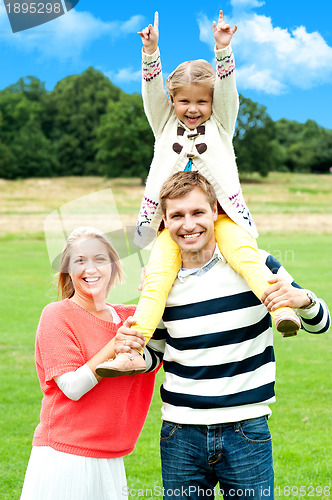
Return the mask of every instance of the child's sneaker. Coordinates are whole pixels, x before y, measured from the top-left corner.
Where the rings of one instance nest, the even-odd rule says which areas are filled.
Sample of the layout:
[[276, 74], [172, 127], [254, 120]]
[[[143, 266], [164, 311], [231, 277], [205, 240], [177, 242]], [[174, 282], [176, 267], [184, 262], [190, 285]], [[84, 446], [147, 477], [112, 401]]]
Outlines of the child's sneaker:
[[290, 310], [286, 312], [282, 312], [276, 316], [275, 321], [276, 328], [284, 337], [288, 337], [297, 335], [297, 333], [301, 326], [300, 321], [294, 312], [293, 314]]
[[107, 378], [116, 377], [124, 375], [130, 375], [135, 374], [142, 373], [146, 371], [146, 364], [142, 356], [136, 351], [133, 349], [131, 353], [122, 353], [118, 354], [114, 360], [110, 360], [105, 362], [98, 365], [95, 370], [99, 376]]

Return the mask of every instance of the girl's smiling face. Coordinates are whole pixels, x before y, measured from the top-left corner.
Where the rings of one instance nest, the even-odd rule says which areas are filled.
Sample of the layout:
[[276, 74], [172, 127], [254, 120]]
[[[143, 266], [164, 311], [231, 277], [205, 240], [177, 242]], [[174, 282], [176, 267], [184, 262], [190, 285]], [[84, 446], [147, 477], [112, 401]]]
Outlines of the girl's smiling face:
[[198, 84], [193, 84], [181, 88], [172, 99], [175, 113], [179, 120], [183, 123], [190, 129], [195, 129], [210, 118], [212, 111], [212, 96], [210, 91], [206, 86]]

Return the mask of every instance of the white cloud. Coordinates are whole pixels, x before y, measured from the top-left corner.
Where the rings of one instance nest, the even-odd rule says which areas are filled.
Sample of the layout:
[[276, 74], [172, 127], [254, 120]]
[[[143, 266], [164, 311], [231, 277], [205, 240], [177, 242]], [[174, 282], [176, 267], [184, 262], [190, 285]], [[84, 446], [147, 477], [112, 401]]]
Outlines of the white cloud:
[[260, 70], [254, 65], [250, 66], [244, 66], [237, 69], [236, 74], [237, 84], [239, 88], [246, 89], [255, 89], [255, 90], [275, 95], [278, 95], [285, 92], [287, 87], [280, 81], [275, 77], [270, 69], [262, 69]]
[[261, 6], [265, 3], [264, 1], [254, 0], [231, 0], [230, 2], [233, 8], [233, 10], [244, 9], [247, 11], [250, 9], [256, 8]]
[[127, 67], [125, 68], [120, 68], [117, 72], [111, 71], [105, 72], [105, 74], [112, 82], [117, 83], [122, 83], [139, 82], [141, 79], [142, 70], [140, 69], [136, 71], [131, 67]]
[[36, 52], [41, 59], [48, 58], [54, 58], [60, 60], [78, 59], [86, 47], [101, 37], [106, 36], [113, 40], [126, 36], [132, 33], [136, 33], [141, 26], [143, 21], [143, 16], [136, 15], [125, 21], [115, 21], [107, 22], [95, 17], [90, 12], [79, 12], [73, 9], [64, 15], [50, 22], [31, 29], [13, 34], [10, 30], [10, 26], [4, 6], [0, 5], [0, 43], [4, 41], [21, 51]]
[[[243, 12], [242, 16], [231, 19], [226, 17], [225, 20], [232, 25], [237, 24], [238, 30], [232, 40], [237, 66], [237, 82], [239, 90], [253, 89], [270, 94], [279, 94], [287, 91], [291, 86], [304, 89], [308, 89], [323, 83], [332, 81], [332, 49], [318, 32], [309, 33], [303, 25], [291, 30], [274, 27], [270, 18], [266, 16]], [[198, 19], [200, 31], [200, 39], [208, 44], [213, 49], [214, 41], [211, 31], [211, 21], [204, 15]], [[254, 0], [232, 0], [233, 6], [253, 6], [259, 3]]]

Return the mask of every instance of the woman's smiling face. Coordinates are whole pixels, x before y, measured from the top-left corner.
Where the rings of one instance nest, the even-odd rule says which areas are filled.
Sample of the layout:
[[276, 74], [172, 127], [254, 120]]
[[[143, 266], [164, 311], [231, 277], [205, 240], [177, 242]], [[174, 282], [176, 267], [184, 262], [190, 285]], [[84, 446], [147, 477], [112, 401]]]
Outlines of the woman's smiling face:
[[111, 279], [112, 267], [112, 263], [105, 245], [97, 238], [89, 238], [83, 237], [76, 242], [71, 249], [69, 265], [69, 271], [75, 290], [75, 294], [88, 298], [98, 295], [106, 297], [109, 283]]

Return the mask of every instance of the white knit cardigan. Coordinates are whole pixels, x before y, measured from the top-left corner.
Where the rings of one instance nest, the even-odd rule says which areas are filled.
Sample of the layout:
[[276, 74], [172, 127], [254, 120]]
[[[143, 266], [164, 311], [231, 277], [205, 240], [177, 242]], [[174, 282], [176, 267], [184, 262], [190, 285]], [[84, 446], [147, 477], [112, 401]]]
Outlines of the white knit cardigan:
[[184, 170], [189, 158], [188, 154], [193, 156], [193, 167], [209, 180], [216, 192], [219, 203], [223, 209], [233, 221], [246, 230], [254, 237], [258, 236], [254, 222], [243, 198], [232, 142], [239, 104], [234, 72], [235, 66], [233, 53], [230, 45], [222, 50], [215, 50], [216, 64], [216, 77], [211, 116], [205, 123], [194, 130], [187, 128], [177, 117], [164, 88], [161, 67], [159, 48], [151, 55], [142, 52], [142, 92], [145, 112], [155, 137], [154, 155], [147, 180], [138, 220], [135, 241], [140, 247], [144, 247], [152, 241], [158, 231], [162, 217], [159, 202], [159, 195], [162, 184], [173, 173]]

